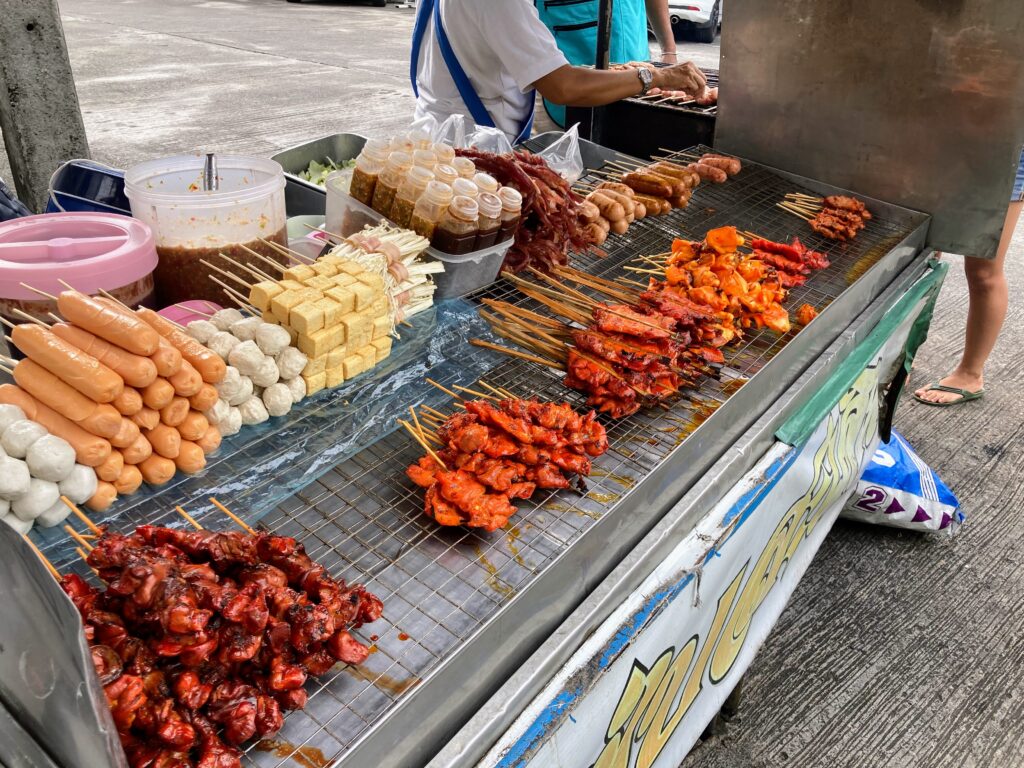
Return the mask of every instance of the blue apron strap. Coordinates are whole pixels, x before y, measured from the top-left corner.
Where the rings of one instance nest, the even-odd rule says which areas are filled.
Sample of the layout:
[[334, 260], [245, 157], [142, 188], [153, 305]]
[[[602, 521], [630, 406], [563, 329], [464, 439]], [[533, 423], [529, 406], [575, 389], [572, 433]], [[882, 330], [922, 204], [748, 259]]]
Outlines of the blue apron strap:
[[435, 2], [435, 0], [419, 0], [413, 32], [410, 68], [410, 78], [414, 95], [419, 98], [417, 73], [420, 54], [422, 44]]
[[[410, 74], [414, 93], [418, 98], [417, 73], [420, 50], [425, 33], [428, 20], [432, 18], [440, 52], [460, 95], [477, 125], [488, 127], [496, 127], [494, 122], [482, 101], [477, 94], [468, 76], [458, 60], [443, 25], [441, 17], [440, 0], [419, 0], [413, 35], [411, 70]], [[534, 92], [530, 102], [528, 115], [517, 139], [517, 143], [530, 137], [534, 118], [536, 97]]]

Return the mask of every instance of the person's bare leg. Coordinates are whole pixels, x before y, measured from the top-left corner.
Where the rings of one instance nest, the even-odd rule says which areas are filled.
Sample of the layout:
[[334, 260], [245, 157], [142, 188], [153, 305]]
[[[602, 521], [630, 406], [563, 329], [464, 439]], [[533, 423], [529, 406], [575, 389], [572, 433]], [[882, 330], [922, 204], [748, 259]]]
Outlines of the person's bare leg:
[[[989, 260], [965, 257], [965, 269], [969, 291], [969, 303], [964, 352], [960, 363], [954, 371], [939, 381], [942, 385], [974, 392], [983, 389], [983, 372], [984, 366], [996, 342], [1006, 315], [1008, 300], [1008, 290], [1004, 270], [1004, 261], [1024, 204], [1016, 202], [1009, 207], [996, 258]], [[956, 394], [923, 388], [916, 391], [918, 396], [931, 402], [953, 402], [962, 398]]]

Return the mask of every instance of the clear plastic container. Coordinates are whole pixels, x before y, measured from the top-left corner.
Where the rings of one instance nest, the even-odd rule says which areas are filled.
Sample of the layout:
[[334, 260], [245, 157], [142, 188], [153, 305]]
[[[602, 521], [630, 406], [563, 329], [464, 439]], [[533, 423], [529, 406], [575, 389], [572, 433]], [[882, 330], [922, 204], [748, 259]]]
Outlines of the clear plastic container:
[[522, 214], [522, 205], [523, 199], [521, 193], [514, 188], [506, 186], [500, 189], [498, 195], [502, 202], [501, 226], [499, 231], [497, 241], [501, 242], [514, 237], [518, 229]]
[[404, 152], [410, 155], [418, 148], [414, 142], [409, 139], [408, 134], [398, 134], [389, 142], [389, 152]]
[[413, 145], [416, 150], [429, 150], [433, 148], [433, 143], [430, 136], [426, 131], [419, 129], [414, 129], [407, 134], [407, 138]]
[[486, 192], [497, 195], [500, 185], [493, 177], [488, 174], [480, 172], [474, 175], [473, 181], [481, 193]]
[[432, 171], [438, 163], [437, 155], [430, 149], [419, 149], [413, 152], [413, 162], [414, 166], [421, 167]]
[[133, 166], [125, 174], [125, 189], [134, 216], [153, 229], [159, 261], [154, 276], [159, 301], [165, 305], [193, 299], [204, 299], [227, 305], [231, 304], [221, 287], [210, 279], [215, 275], [223, 281], [224, 277], [200, 262], [205, 261], [250, 283], [252, 276], [237, 264], [251, 265], [264, 271], [269, 267], [259, 257], [283, 263], [287, 261], [270, 243], [287, 246], [284, 172], [278, 163], [266, 159], [220, 154], [217, 159], [219, 188], [205, 192], [201, 181], [206, 157], [196, 154], [159, 159]]
[[448, 164], [438, 164], [434, 169], [435, 179], [450, 186], [460, 177], [454, 167]]
[[436, 226], [452, 201], [453, 193], [451, 186], [438, 180], [428, 182], [424, 192], [417, 201], [413, 213], [410, 226], [417, 234], [430, 240], [433, 236]]
[[452, 185], [454, 194], [457, 196], [469, 197], [475, 201], [479, 196], [479, 190], [472, 180], [463, 178], [459, 178]]
[[471, 159], [464, 157], [456, 157], [450, 164], [453, 166], [462, 178], [472, 180], [477, 171], [475, 165]]
[[350, 192], [353, 197], [363, 203], [369, 205], [372, 201], [377, 180], [387, 161], [388, 155], [388, 142], [378, 139], [369, 139], [356, 159], [356, 164], [353, 170]]
[[414, 166], [408, 173], [397, 194], [389, 218], [400, 227], [408, 229], [417, 202], [429, 183], [434, 180], [434, 172], [419, 166]]
[[438, 250], [451, 255], [462, 255], [474, 251], [478, 228], [479, 209], [476, 201], [468, 197], [456, 195], [441, 218], [435, 230], [431, 245]]
[[497, 242], [501, 224], [502, 202], [498, 195], [483, 191], [478, 198], [478, 231], [474, 249], [477, 250], [491, 247]]
[[450, 165], [456, 156], [454, 148], [444, 143], [435, 143], [432, 148], [437, 157], [438, 163]]
[[378, 179], [373, 196], [371, 207], [385, 216], [389, 216], [399, 187], [412, 167], [412, 157], [406, 152], [392, 152], [389, 156], [388, 160]]

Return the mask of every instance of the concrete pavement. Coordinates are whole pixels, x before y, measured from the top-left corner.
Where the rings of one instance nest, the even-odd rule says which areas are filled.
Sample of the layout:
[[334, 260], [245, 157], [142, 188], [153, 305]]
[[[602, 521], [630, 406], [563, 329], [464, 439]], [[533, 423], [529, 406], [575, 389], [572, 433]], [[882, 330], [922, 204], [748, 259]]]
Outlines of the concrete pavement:
[[[1021, 608], [1024, 554], [1022, 412], [1021, 349], [1024, 309], [1013, 299], [1008, 323], [990, 366], [986, 400], [943, 411], [904, 402], [896, 425], [961, 496], [969, 522], [957, 539], [940, 540], [840, 523], [831, 535], [751, 670], [739, 721], [688, 758], [687, 768], [794, 766], [992, 767], [1023, 765], [1024, 612]], [[413, 108], [406, 75], [412, 12], [323, 2], [296, 4], [270, 0], [60, 0], [65, 28], [90, 142], [96, 158], [121, 167], [149, 158], [197, 149], [263, 154], [344, 129], [386, 135], [406, 125]], [[919, 358], [913, 384], [938, 377], [954, 364], [960, 346], [967, 298], [962, 272], [956, 264], [942, 294], [930, 340]], [[1012, 297], [1024, 290], [1024, 229], [1018, 231], [1008, 262]], [[686, 44], [685, 55], [705, 66], [717, 66], [718, 47]], [[0, 156], [0, 175], [10, 177]]]

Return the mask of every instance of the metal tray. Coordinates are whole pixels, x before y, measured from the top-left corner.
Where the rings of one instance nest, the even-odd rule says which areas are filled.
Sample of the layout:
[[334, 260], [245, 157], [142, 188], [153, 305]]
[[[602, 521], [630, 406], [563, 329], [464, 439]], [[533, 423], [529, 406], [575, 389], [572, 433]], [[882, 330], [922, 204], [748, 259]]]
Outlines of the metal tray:
[[353, 159], [360, 153], [367, 139], [360, 134], [346, 133], [338, 133], [285, 149], [273, 155], [271, 159], [279, 163], [284, 170], [286, 178], [286, 208], [289, 216], [324, 214], [326, 195], [324, 188], [300, 178], [297, 174], [306, 170], [312, 161], [322, 162], [329, 157], [337, 163]]

